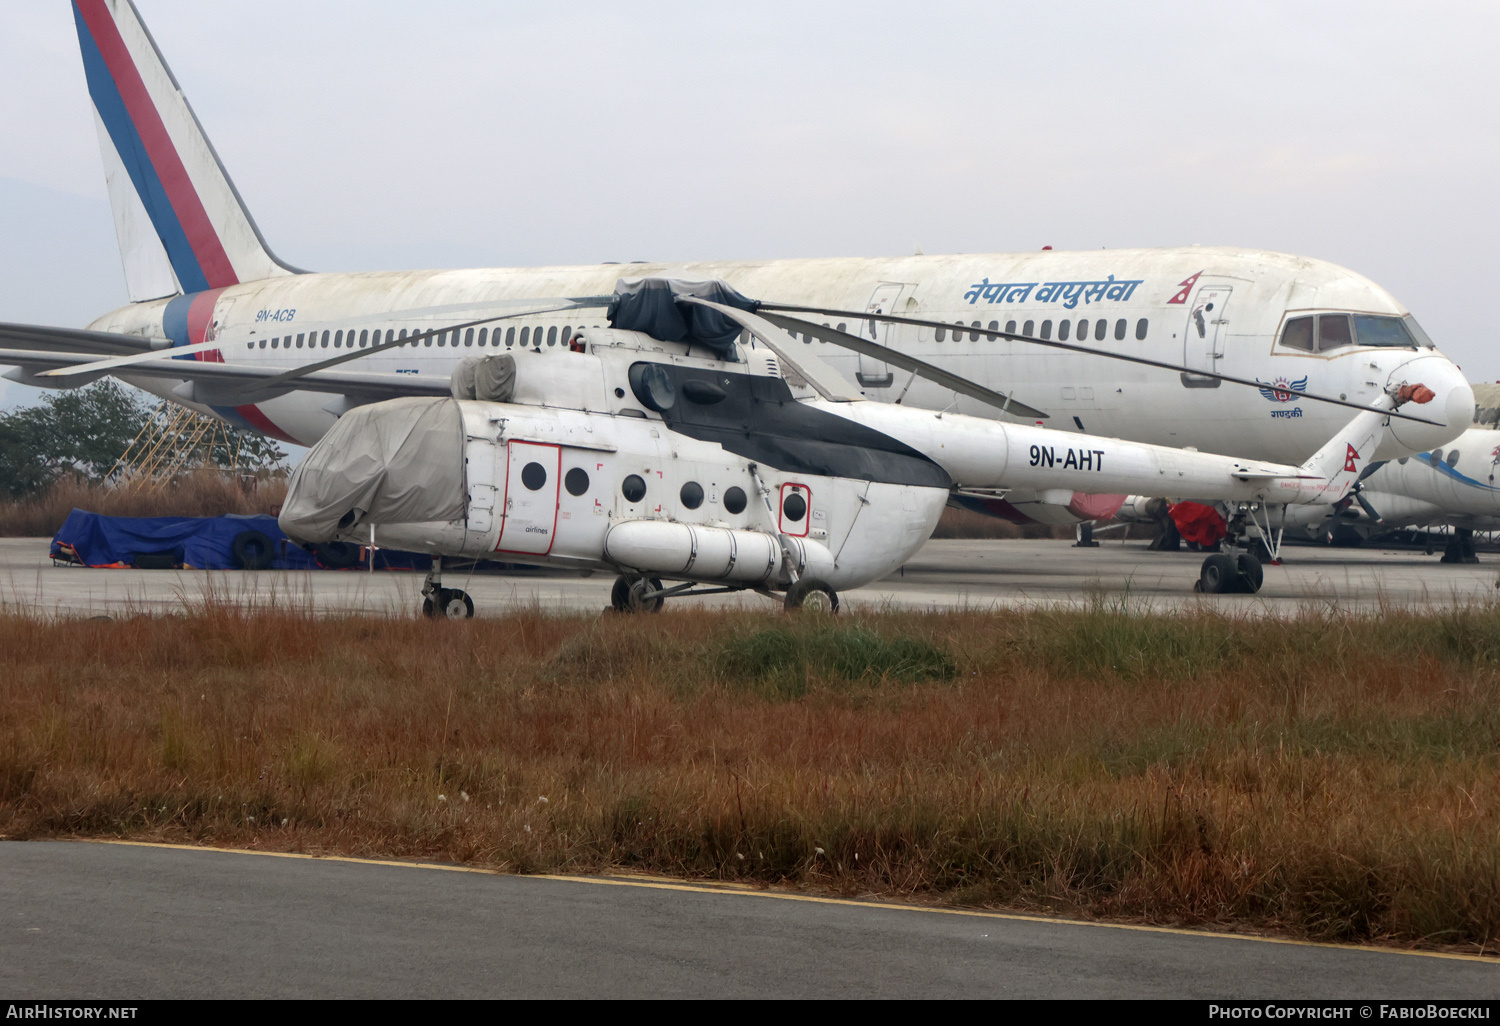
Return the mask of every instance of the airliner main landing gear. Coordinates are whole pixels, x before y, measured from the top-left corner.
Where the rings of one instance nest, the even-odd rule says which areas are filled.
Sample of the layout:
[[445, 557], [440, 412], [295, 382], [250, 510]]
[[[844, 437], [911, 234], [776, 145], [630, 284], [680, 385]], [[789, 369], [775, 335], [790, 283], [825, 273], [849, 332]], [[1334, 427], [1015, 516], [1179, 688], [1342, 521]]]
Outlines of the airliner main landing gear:
[[422, 589], [423, 599], [422, 612], [425, 617], [432, 619], [464, 620], [474, 617], [474, 602], [463, 590], [443, 588], [441, 583], [442, 571], [442, 557], [435, 557]]

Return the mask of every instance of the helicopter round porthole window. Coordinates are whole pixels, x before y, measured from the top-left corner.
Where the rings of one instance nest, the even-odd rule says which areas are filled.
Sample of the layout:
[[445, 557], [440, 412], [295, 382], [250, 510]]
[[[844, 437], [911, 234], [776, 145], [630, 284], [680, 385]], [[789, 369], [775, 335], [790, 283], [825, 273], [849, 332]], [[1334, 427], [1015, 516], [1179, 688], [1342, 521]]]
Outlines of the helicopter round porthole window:
[[622, 493], [627, 500], [633, 503], [641, 501], [646, 496], [646, 485], [644, 480], [641, 476], [633, 474], [626, 477], [622, 484]]
[[587, 492], [590, 485], [590, 479], [588, 473], [581, 468], [574, 467], [567, 472], [564, 482], [569, 493], [575, 497], [580, 496]]
[[685, 509], [696, 510], [701, 506], [704, 500], [704, 491], [701, 485], [696, 482], [690, 481], [683, 485], [680, 494], [680, 499]]
[[541, 464], [536, 462], [531, 462], [524, 467], [521, 474], [522, 482], [527, 489], [537, 491], [543, 488], [547, 482], [547, 472]]
[[806, 515], [808, 509], [806, 499], [800, 491], [792, 490], [787, 496], [783, 504], [783, 515], [787, 520], [795, 523], [801, 522]]
[[743, 489], [736, 486], [727, 489], [724, 495], [724, 506], [727, 512], [734, 514], [741, 514], [747, 506], [747, 496]]

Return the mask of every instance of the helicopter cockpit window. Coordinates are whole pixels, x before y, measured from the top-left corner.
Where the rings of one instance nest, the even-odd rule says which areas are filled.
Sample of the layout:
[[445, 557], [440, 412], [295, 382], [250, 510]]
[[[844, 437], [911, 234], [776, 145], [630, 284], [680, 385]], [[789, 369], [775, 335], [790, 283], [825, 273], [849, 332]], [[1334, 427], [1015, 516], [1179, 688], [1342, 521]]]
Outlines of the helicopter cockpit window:
[[677, 388], [671, 371], [662, 365], [651, 363], [636, 363], [631, 366], [629, 373], [629, 381], [632, 390], [638, 400], [647, 407], [658, 412], [666, 412], [674, 406], [677, 398]]
[[1318, 352], [1324, 352], [1352, 345], [1353, 341], [1349, 316], [1345, 314], [1324, 314], [1318, 316]]
[[744, 490], [737, 486], [726, 489], [724, 496], [724, 506], [727, 512], [737, 515], [745, 511], [747, 504], [747, 496]]
[[1288, 348], [1309, 352], [1314, 351], [1314, 318], [1310, 316], [1290, 318], [1284, 327], [1281, 340], [1281, 345]]
[[640, 475], [631, 474], [625, 478], [622, 484], [622, 493], [627, 500], [632, 503], [640, 502], [646, 496], [646, 485], [644, 480]]
[[1355, 315], [1353, 319], [1355, 328], [1355, 337], [1359, 346], [1416, 348], [1417, 342], [1408, 331], [1404, 319], [1392, 316]]

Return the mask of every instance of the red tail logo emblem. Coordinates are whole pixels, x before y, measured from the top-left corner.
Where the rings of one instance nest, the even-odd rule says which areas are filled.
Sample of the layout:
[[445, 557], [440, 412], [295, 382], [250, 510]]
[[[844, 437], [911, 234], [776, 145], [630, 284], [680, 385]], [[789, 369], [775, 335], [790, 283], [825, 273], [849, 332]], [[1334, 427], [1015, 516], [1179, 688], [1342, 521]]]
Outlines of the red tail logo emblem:
[[1191, 292], [1193, 286], [1196, 282], [1203, 272], [1200, 271], [1184, 281], [1180, 282], [1181, 290], [1168, 301], [1168, 305], [1180, 305], [1185, 304]]
[[1350, 443], [1347, 447], [1345, 464], [1343, 468], [1345, 472], [1354, 472], [1357, 470], [1356, 461], [1360, 458], [1359, 454]]

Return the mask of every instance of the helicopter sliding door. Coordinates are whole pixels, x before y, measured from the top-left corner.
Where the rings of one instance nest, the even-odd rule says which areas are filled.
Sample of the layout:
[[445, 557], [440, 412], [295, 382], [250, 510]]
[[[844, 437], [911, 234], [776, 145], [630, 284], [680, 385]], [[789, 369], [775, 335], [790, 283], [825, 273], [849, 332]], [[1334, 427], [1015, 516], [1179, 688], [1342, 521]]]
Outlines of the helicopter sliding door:
[[496, 551], [530, 555], [545, 555], [551, 552], [557, 527], [561, 470], [561, 447], [556, 445], [511, 441], [508, 445], [507, 464], [501, 531]]

